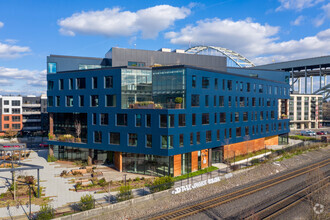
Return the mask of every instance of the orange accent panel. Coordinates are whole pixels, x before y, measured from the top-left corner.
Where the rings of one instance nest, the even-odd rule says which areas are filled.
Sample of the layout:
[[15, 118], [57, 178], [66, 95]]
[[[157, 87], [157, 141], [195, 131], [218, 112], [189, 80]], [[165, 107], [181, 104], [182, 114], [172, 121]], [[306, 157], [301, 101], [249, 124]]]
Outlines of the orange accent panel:
[[175, 155], [173, 156], [174, 162], [173, 161], [174, 170], [174, 174], [173, 172], [174, 177], [176, 176], [180, 176], [181, 174], [181, 154], [177, 154], [179, 155]]
[[121, 172], [122, 172], [122, 152], [114, 152], [114, 164], [117, 170]]
[[278, 135], [274, 135], [276, 136], [265, 137], [265, 145], [267, 146], [278, 145]]
[[[23, 125], [22, 120], [23, 117], [22, 114], [2, 114], [1, 121], [2, 122], [1, 125], [1, 130], [4, 131], [4, 132], [9, 130], [18, 131], [22, 130]], [[18, 121], [12, 121], [12, 116], [20, 116], [20, 120]], [[14, 129], [12, 128], [12, 124], [20, 124], [20, 129]], [[7, 121], [4, 120], [4, 117], [7, 116], [9, 117], [9, 120]], [[9, 124], [9, 128], [4, 128], [4, 124]]]
[[191, 168], [192, 172], [197, 171], [198, 169], [198, 151], [193, 151], [195, 152], [191, 152]]
[[260, 139], [256, 139], [248, 141], [241, 142], [224, 146], [224, 159], [231, 158], [235, 156], [247, 154], [248, 153], [257, 151], [265, 148], [265, 143], [264, 138], [258, 138]]

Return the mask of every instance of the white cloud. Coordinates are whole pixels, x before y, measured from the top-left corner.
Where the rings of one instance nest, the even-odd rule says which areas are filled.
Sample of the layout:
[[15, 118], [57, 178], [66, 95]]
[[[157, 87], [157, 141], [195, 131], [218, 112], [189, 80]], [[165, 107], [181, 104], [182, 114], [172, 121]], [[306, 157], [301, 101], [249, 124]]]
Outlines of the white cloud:
[[8, 81], [10, 80], [4, 79], [0, 79], [0, 84], [1, 86], [5, 86], [12, 85], [12, 82]]
[[325, 14], [329, 19], [330, 17], [330, 3], [329, 3], [326, 5], [322, 6], [323, 11], [324, 9]]
[[27, 53], [31, 51], [29, 47], [16, 46], [16, 45], [5, 44], [0, 42], [0, 58], [15, 58], [20, 57], [26, 55], [27, 55]]
[[125, 36], [131, 36], [141, 32], [143, 38], [156, 38], [159, 32], [166, 29], [172, 25], [176, 20], [183, 19], [191, 13], [190, 9], [183, 7], [179, 8], [168, 5], [159, 5], [156, 6], [136, 11], [137, 12], [124, 11], [117, 7], [111, 9], [107, 8], [101, 11], [92, 11], [77, 13], [74, 14], [70, 17], [58, 20], [58, 23], [60, 27], [60, 32], [65, 35], [74, 36], [77, 34], [94, 35], [103, 35], [108, 37]]
[[268, 63], [272, 62], [272, 60], [279, 61], [325, 55], [330, 53], [330, 29], [319, 32], [316, 36], [309, 36], [298, 40], [280, 41], [277, 36], [279, 28], [265, 24], [265, 25], [251, 21], [251, 19], [236, 21], [229, 19], [221, 20], [216, 18], [198, 21], [196, 25], [189, 25], [183, 28], [178, 32], [170, 32], [166, 33], [165, 37], [170, 39], [170, 43], [186, 46], [190, 44], [193, 45], [202, 45], [200, 44], [224, 47], [235, 51], [245, 56], [257, 64]]
[[312, 7], [317, 4], [324, 1], [325, 0], [278, 0], [281, 4], [276, 10], [276, 11], [291, 10], [295, 10], [300, 11], [306, 8]]
[[2, 22], [0, 22], [0, 27], [1, 29], [4, 25], [4, 23]]
[[298, 16], [295, 20], [291, 22], [291, 25], [297, 26], [301, 25], [302, 21], [305, 19], [304, 16], [300, 15], [301, 16]]

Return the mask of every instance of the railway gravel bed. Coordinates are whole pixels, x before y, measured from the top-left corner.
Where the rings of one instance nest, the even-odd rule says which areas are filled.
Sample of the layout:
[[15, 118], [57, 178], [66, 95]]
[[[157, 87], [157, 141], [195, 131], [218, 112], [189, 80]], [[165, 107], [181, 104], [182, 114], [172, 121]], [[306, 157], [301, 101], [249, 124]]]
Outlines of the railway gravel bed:
[[[328, 147], [309, 152], [304, 154], [295, 156], [292, 158], [284, 160], [280, 162], [271, 162], [247, 169], [234, 172], [234, 176], [232, 178], [186, 192], [175, 195], [169, 194], [165, 197], [155, 200], [151, 200], [123, 209], [110, 212], [101, 216], [96, 216], [89, 219], [146, 219], [159, 213], [163, 213], [165, 211], [173, 210], [195, 203], [199, 202], [218, 195], [230, 192], [242, 187], [247, 184], [253, 184], [257, 181], [262, 179], [269, 178], [281, 172], [285, 172], [314, 162], [320, 160], [330, 157], [330, 145]], [[216, 217], [217, 213], [213, 213], [214, 217]]]

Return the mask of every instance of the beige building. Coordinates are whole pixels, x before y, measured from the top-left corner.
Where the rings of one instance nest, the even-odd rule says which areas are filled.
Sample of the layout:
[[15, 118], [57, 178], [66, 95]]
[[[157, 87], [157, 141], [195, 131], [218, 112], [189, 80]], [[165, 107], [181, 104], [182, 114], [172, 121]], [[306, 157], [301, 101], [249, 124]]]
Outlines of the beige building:
[[323, 99], [322, 95], [304, 94], [290, 94], [289, 109], [290, 129], [292, 130], [313, 129], [317, 129], [322, 127], [323, 117], [323, 104], [322, 99]]

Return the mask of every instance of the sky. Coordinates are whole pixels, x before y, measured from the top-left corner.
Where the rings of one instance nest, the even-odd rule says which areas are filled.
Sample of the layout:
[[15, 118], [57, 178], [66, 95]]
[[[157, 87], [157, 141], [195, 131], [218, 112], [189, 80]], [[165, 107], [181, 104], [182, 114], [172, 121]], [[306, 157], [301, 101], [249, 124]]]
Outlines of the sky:
[[[318, 56], [330, 55], [330, 0], [211, 0], [203, 1], [169, 0], [165, 1], [155, 0], [128, 0], [124, 1], [106, 0], [89, 1], [85, 0], [13, 0], [7, 1], [1, 0], [0, 5], [0, 95], [16, 94], [27, 95], [39, 95], [46, 92], [46, 59], [49, 54], [95, 57], [103, 57], [111, 47], [115, 47], [157, 50], [164, 47], [174, 49], [187, 49], [192, 46], [200, 45], [224, 47], [238, 52], [253, 62], [257, 65]], [[319, 80], [314, 80], [315, 85], [319, 85]]]

